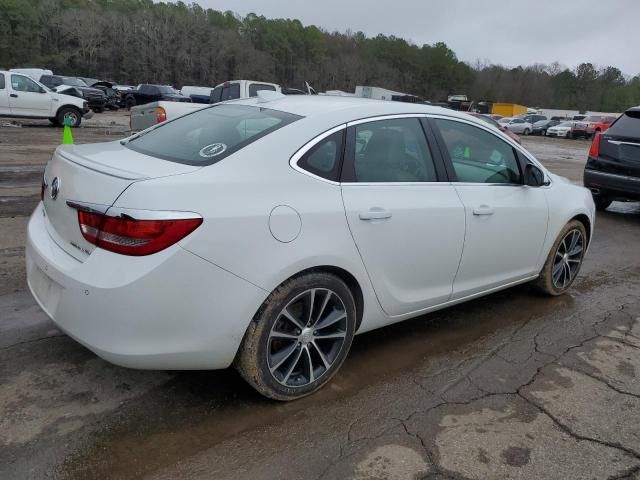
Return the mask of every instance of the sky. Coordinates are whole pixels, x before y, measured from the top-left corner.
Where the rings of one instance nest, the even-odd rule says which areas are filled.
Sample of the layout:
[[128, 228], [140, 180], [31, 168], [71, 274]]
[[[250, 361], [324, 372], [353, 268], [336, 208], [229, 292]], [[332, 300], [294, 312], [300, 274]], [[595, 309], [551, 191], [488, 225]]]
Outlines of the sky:
[[512, 67], [537, 63], [551, 64], [555, 61], [572, 68], [583, 62], [590, 62], [598, 66], [615, 66], [627, 75], [634, 76], [640, 73], [640, 0], [396, 0], [392, 1], [368, 0], [184, 0], [186, 4], [194, 1], [205, 7], [223, 11], [231, 10], [243, 16], [251, 12], [271, 18], [296, 18], [306, 25], [313, 24], [330, 31], [362, 31], [371, 37], [380, 33], [402, 37], [418, 45], [445, 42], [461, 60], [472, 63], [478, 60]]

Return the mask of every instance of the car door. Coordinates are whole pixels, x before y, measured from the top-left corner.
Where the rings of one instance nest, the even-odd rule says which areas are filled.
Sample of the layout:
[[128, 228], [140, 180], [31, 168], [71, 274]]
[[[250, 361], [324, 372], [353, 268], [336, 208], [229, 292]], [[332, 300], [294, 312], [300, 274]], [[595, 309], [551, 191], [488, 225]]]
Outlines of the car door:
[[509, 126], [509, 128], [512, 132], [520, 134], [523, 133], [524, 129], [525, 123], [522, 119], [516, 119], [512, 120]]
[[8, 90], [5, 79], [5, 74], [0, 72], [0, 115], [10, 115], [9, 102], [9, 95]]
[[51, 98], [44, 88], [39, 85], [29, 77], [19, 74], [11, 74], [11, 79], [9, 87], [9, 106], [11, 115], [22, 116], [49, 117], [51, 110]]
[[434, 118], [432, 122], [454, 186], [464, 205], [466, 220], [466, 231], [464, 249], [459, 269], [454, 282], [452, 299], [460, 298], [531, 277], [537, 274], [536, 270], [547, 231], [548, 209], [544, 187], [531, 187], [523, 184], [523, 173], [526, 156], [489, 129], [466, 121], [440, 118]]
[[395, 316], [417, 311], [445, 302], [450, 298], [453, 281], [461, 256], [465, 230], [464, 208], [454, 188], [445, 178], [444, 166], [438, 152], [429, 147], [422, 122], [418, 117], [372, 119], [349, 124], [347, 132], [347, 144], [341, 186], [347, 221], [381, 306], [388, 315]]

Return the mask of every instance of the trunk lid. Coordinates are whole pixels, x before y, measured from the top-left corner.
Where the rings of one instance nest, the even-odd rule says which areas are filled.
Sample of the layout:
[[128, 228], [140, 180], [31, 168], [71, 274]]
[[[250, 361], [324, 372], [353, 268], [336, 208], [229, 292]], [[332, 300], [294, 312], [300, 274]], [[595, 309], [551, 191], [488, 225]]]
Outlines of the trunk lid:
[[104, 213], [128, 186], [135, 182], [161, 177], [189, 173], [200, 167], [170, 162], [145, 155], [123, 147], [118, 141], [104, 144], [80, 145], [66, 145], [58, 147], [45, 170], [45, 179], [47, 187], [44, 193], [45, 226], [53, 239], [64, 251], [83, 262], [93, 250], [95, 246], [85, 240], [80, 230], [76, 209], [69, 206], [66, 202], [74, 202], [88, 205], [93, 209]]

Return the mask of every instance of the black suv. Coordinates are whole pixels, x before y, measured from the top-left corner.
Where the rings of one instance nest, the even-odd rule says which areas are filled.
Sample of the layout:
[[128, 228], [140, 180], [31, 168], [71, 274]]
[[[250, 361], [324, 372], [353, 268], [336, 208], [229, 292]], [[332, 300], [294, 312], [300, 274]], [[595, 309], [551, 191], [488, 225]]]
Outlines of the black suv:
[[606, 209], [614, 200], [629, 201], [640, 201], [640, 106], [628, 110], [622, 115], [604, 133], [596, 132], [589, 152], [589, 156], [584, 173], [584, 185], [591, 190], [596, 206], [600, 210]]
[[[98, 89], [89, 87], [82, 79], [75, 77], [69, 77], [57, 75], [42, 75], [40, 78], [40, 82], [49, 88], [53, 89], [63, 85], [72, 87], [80, 95], [74, 95], [85, 99], [88, 103], [90, 109], [97, 113], [103, 112], [107, 103], [107, 97], [105, 93]], [[59, 93], [70, 93], [66, 91], [62, 91]]]

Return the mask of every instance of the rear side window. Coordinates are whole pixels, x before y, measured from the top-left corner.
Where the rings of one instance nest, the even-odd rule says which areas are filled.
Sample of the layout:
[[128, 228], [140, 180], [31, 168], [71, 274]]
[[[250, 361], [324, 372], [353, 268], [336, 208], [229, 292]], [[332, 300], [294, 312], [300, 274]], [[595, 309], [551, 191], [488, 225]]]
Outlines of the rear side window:
[[627, 111], [607, 130], [607, 134], [625, 137], [631, 137], [636, 139], [640, 138], [640, 111]]
[[199, 110], [157, 127], [124, 144], [127, 148], [141, 153], [177, 163], [202, 166], [214, 164], [262, 137], [271, 133], [302, 117], [281, 111], [245, 105], [227, 105], [223, 104]]
[[402, 118], [376, 121], [355, 125], [355, 143], [353, 163], [353, 170], [354, 181], [367, 183], [384, 182], [437, 182], [435, 167], [421, 124], [417, 118]]
[[0, 90], [4, 90], [5, 88], [5, 75], [0, 73]]
[[520, 171], [514, 150], [511, 146], [495, 135], [476, 127], [456, 121], [436, 119], [436, 123], [439, 129], [459, 182], [497, 184], [495, 183], [517, 184], [521, 183], [521, 176]]
[[313, 146], [297, 163], [299, 167], [313, 174], [328, 180], [337, 181], [339, 180], [344, 138], [344, 130], [334, 133]]
[[262, 84], [258, 84], [254, 83], [249, 85], [249, 97], [253, 97], [257, 96], [257, 92], [261, 90], [275, 91], [276, 90], [274, 86], [272, 85]]

